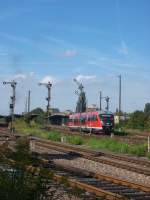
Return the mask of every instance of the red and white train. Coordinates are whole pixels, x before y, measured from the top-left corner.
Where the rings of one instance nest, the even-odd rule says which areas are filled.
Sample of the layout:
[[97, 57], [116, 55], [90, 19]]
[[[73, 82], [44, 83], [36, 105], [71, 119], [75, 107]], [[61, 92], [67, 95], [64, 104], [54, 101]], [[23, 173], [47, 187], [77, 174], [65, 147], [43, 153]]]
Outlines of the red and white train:
[[111, 113], [106, 112], [102, 112], [94, 111], [94, 112], [76, 113], [72, 114], [69, 116], [68, 127], [72, 130], [77, 130], [81, 129], [83, 131], [94, 132], [96, 133], [103, 132], [106, 134], [110, 134], [114, 129], [114, 115]]

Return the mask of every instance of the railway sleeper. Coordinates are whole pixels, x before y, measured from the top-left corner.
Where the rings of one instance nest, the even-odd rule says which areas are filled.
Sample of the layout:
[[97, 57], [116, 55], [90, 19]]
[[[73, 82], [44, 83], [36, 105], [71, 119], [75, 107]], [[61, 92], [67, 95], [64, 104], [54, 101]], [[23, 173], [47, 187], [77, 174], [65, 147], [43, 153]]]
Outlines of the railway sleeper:
[[136, 189], [130, 188], [126, 186], [122, 186], [109, 182], [99, 180], [92, 178], [83, 178], [77, 177], [73, 177], [71, 178], [75, 178], [81, 182], [92, 185], [96, 187], [98, 187], [104, 190], [105, 190], [122, 195], [129, 198], [130, 199], [140, 199], [144, 200], [146, 196], [146, 199], [150, 199], [150, 194], [145, 192], [140, 191]]

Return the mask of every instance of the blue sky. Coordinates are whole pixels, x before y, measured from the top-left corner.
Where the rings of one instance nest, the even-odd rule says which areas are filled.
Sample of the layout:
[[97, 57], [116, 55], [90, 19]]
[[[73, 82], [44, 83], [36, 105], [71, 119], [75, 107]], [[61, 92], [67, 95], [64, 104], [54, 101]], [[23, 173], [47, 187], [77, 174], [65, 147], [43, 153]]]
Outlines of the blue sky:
[[[39, 106], [44, 108], [45, 104], [46, 89], [37, 87], [37, 82], [50, 80], [53, 82], [51, 106], [58, 107], [62, 110], [69, 109], [74, 109], [77, 98], [74, 93], [76, 86], [72, 79], [75, 77], [84, 84], [89, 106], [92, 104], [98, 104], [98, 93], [101, 89], [104, 95], [111, 97], [111, 110], [114, 111], [118, 105], [118, 75], [122, 74], [122, 87], [123, 91], [122, 98], [122, 110], [131, 112], [137, 109], [143, 109], [145, 103], [150, 101], [150, 80], [149, 76], [150, 72], [150, 0], [51, 0], [6, 0], [4, 1], [0, 0], [0, 81], [16, 79], [18, 81], [17, 90], [17, 97], [16, 112], [20, 112], [24, 111], [25, 99], [28, 89], [31, 89], [32, 99], [32, 108]], [[1, 92], [0, 97], [2, 104], [0, 109], [0, 113], [9, 113], [9, 108], [8, 110], [10, 87], [4, 87], [1, 83], [0, 88]]]

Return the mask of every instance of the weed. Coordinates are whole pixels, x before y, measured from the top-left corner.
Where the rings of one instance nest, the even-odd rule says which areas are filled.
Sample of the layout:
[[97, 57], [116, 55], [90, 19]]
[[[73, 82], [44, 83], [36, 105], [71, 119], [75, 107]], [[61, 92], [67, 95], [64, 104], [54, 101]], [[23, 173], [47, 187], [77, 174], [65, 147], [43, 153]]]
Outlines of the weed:
[[[148, 155], [147, 152], [147, 144], [132, 144], [132, 145], [127, 143], [118, 141], [112, 138], [106, 138], [100, 139], [92, 138], [86, 139], [81, 136], [77, 136], [72, 135], [68, 136], [65, 136], [66, 142], [76, 145], [82, 145], [84, 144], [88, 146], [93, 149], [102, 149], [107, 150], [118, 153], [123, 153], [130, 154], [138, 156], [147, 156], [149, 159], [150, 157], [150, 152]], [[15, 125], [15, 127], [17, 130], [25, 135], [32, 135], [55, 141], [61, 141], [61, 137], [64, 136], [62, 133], [53, 131], [50, 132], [40, 129], [38, 125], [34, 124], [32, 127], [27, 124], [23, 119], [19, 120], [16, 120]]]
[[146, 155], [149, 160], [150, 158], [150, 153], [149, 151]]
[[147, 145], [143, 144], [144, 145], [141, 144], [139, 145], [134, 145], [130, 146], [129, 151], [128, 153], [139, 156], [145, 156], [146, 154], [147, 149]]
[[82, 137], [78, 136], [69, 136], [66, 138], [68, 143], [76, 145], [80, 145], [84, 144], [84, 139]]
[[57, 141], [61, 141], [61, 133], [55, 132], [51, 132], [49, 133], [47, 138], [50, 140]]

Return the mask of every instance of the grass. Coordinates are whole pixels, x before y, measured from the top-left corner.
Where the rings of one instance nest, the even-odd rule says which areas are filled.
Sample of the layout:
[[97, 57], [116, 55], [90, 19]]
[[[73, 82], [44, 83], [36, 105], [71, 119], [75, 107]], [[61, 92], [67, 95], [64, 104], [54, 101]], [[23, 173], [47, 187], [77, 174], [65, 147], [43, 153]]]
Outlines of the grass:
[[76, 145], [83, 145], [85, 142], [83, 138], [84, 137], [78, 136], [67, 136], [66, 139], [68, 143]]
[[61, 141], [61, 137], [62, 137], [61, 133], [57, 132], [53, 132], [55, 131], [51, 132], [48, 134], [47, 140], [48, 139], [53, 141], [57, 141], [60, 142]]
[[148, 152], [146, 156], [148, 156], [146, 157], [150, 159], [150, 152]]
[[15, 126], [16, 130], [17, 130], [25, 135], [30, 135], [37, 136], [42, 138], [60, 142], [62, 140], [62, 136], [66, 142], [71, 144], [78, 145], [85, 145], [91, 148], [92, 149], [99, 149], [108, 150], [112, 152], [118, 153], [129, 154], [139, 156], [147, 156], [150, 160], [150, 153], [147, 153], [147, 144], [129, 144], [124, 142], [118, 141], [112, 138], [97, 139], [95, 138], [90, 137], [89, 139], [86, 139], [81, 136], [76, 136], [72, 135], [72, 136], [65, 135], [59, 132], [53, 131], [46, 131], [41, 129], [38, 125], [34, 124], [30, 127], [22, 120], [18, 120], [17, 122], [16, 120]]
[[138, 156], [146, 156], [147, 149], [147, 145], [146, 144], [134, 145], [126, 144], [128, 143], [118, 141], [110, 138], [111, 139], [104, 139], [98, 140], [94, 138], [90, 139], [89, 139], [86, 144], [90, 147], [94, 149], [100, 149], [107, 150], [117, 153], [123, 153], [130, 154]]
[[123, 153], [127, 153], [128, 145], [127, 143], [122, 143], [110, 138], [111, 139], [104, 139], [98, 140], [94, 138], [92, 138], [88, 140], [87, 143], [88, 146], [94, 149], [102, 149], [106, 150], [106, 149], [114, 152]]

